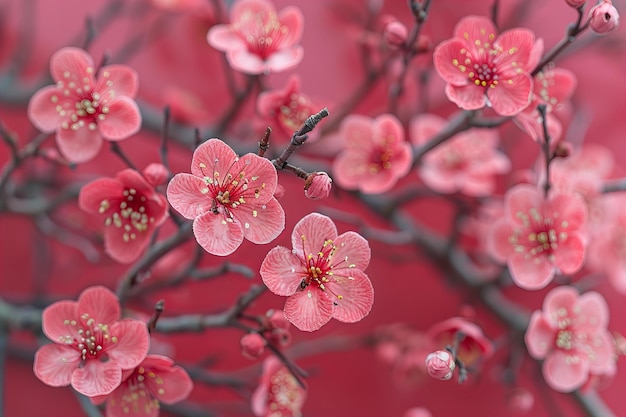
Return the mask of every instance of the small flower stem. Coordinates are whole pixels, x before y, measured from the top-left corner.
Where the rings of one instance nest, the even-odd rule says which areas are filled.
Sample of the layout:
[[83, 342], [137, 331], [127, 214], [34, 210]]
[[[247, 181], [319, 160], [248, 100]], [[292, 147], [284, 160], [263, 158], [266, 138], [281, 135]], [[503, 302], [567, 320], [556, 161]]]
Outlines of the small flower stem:
[[584, 12], [584, 5], [576, 9], [578, 13], [578, 17], [576, 23], [570, 25], [567, 30], [565, 37], [560, 40], [542, 59], [531, 73], [533, 77], [539, 73], [545, 66], [551, 62], [571, 44], [575, 41], [578, 35], [588, 28], [588, 22], [582, 25], [582, 21]]
[[491, 19], [494, 24], [497, 29], [498, 27], [498, 18], [500, 2], [499, 0], [494, 0], [494, 1], [491, 8]]
[[541, 117], [544, 140], [542, 144], [542, 150], [544, 155], [545, 165], [545, 176], [546, 174], [545, 182], [543, 186], [545, 199], [546, 197], [547, 199], [549, 191], [551, 187], [550, 180], [550, 166], [552, 158], [550, 147], [550, 141], [551, 139], [548, 131], [547, 122], [547, 109], [545, 104], [539, 104], [537, 107], [538, 113], [539, 111]]
[[[27, 159], [36, 155], [40, 147], [51, 134], [45, 133], [41, 133], [34, 138], [31, 142], [26, 145], [19, 151], [13, 154], [12, 160], [5, 164], [0, 175], [0, 195], [2, 195], [5, 187], [12, 173]], [[0, 201], [0, 209], [4, 204], [5, 200], [3, 197]], [[13, 152], [14, 147], [10, 146]]]
[[120, 146], [117, 142], [109, 142], [111, 143], [110, 148], [112, 153], [118, 156], [128, 167], [137, 171], [138, 171], [136, 167], [128, 157], [123, 151]]
[[171, 111], [169, 105], [166, 105], [163, 110], [163, 126], [161, 134], [160, 151], [160, 157], [163, 165], [167, 169], [168, 177], [171, 176], [171, 171], [169, 166], [168, 153], [168, 148], [169, 130], [171, 119]]
[[267, 127], [265, 132], [263, 136], [260, 140], [258, 145], [258, 147], [259, 145], [258, 156], [263, 157], [268, 149], [269, 149], [270, 135], [272, 131], [271, 127]]
[[288, 159], [295, 151], [299, 147], [308, 139], [307, 133], [311, 132], [323, 118], [327, 117], [329, 113], [327, 108], [323, 108], [322, 110], [306, 119], [301, 128], [293, 133], [290, 143], [283, 151], [279, 157], [271, 161], [278, 170], [284, 169], [287, 164]]
[[152, 332], [155, 328], [158, 321], [164, 309], [164, 300], [160, 300], [155, 304], [154, 308], [154, 312], [153, 315], [150, 319], [147, 324], [147, 326], [149, 333], [153, 333]]

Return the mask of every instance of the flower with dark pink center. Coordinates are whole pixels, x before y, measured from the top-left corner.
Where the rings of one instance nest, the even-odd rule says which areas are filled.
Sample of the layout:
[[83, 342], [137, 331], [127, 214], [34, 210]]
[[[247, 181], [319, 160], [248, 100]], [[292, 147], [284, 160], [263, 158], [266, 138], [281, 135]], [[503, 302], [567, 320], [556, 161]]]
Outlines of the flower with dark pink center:
[[87, 289], [81, 293], [77, 301], [59, 301], [48, 306], [42, 313], [43, 332], [54, 343], [43, 346], [36, 353], [33, 367], [35, 375], [46, 384], [55, 387], [70, 385], [80, 393], [90, 397], [109, 394], [119, 386], [123, 378], [123, 371], [134, 369], [145, 359], [149, 346], [149, 337], [146, 324], [137, 320], [121, 319], [121, 311], [118, 299], [111, 291], [103, 287], [98, 286]]
[[525, 337], [525, 341], [531, 356], [536, 359], [543, 359], [542, 371], [546, 383], [552, 388], [561, 392], [570, 392], [583, 386], [591, 374], [601, 375], [614, 373], [615, 363], [615, 351], [612, 337], [607, 328], [609, 317], [608, 305], [603, 297], [598, 293], [593, 291], [580, 295], [574, 287], [566, 286], [559, 286], [550, 291], [544, 299], [542, 311], [535, 311], [532, 315]]
[[165, 197], [157, 192], [152, 185], [138, 172], [132, 169], [126, 169], [117, 173], [115, 178], [103, 178], [92, 181], [81, 188], [78, 201], [81, 209], [89, 213], [103, 218], [105, 245], [106, 252], [114, 259], [119, 262], [128, 263], [138, 258], [143, 251], [148, 245], [155, 229], [165, 222], [168, 217], [168, 206]]
[[138, 78], [136, 72], [126, 65], [110, 65], [97, 69], [91, 56], [82, 49], [70, 47], [59, 49], [52, 57], [50, 63], [50, 72], [56, 84], [42, 88], [33, 95], [28, 106], [28, 116], [32, 123], [41, 131], [47, 133], [56, 132], [57, 145], [65, 158], [76, 163], [86, 162], [96, 156], [102, 146], [103, 140], [118, 141], [126, 138], [138, 132], [141, 126], [141, 116], [137, 105], [133, 99], [138, 90]]
[[504, 216], [493, 224], [488, 237], [488, 250], [495, 259], [507, 263], [513, 282], [522, 288], [531, 290], [544, 288], [551, 281], [556, 273], [572, 274], [578, 271], [584, 263], [586, 251], [586, 240], [583, 232], [587, 216], [587, 209], [584, 201], [578, 194], [554, 193], [546, 199], [536, 187], [523, 183], [512, 188], [505, 194]]
[[193, 219], [193, 231], [197, 241], [206, 251], [214, 255], [225, 256], [235, 251], [241, 244], [244, 238], [256, 244], [265, 244], [275, 239], [284, 230], [285, 218], [284, 211], [274, 196], [278, 181], [276, 170], [270, 161], [251, 153], [238, 157], [230, 147], [219, 139], [211, 139], [201, 144], [195, 151], [192, 158], [191, 173], [178, 173], [171, 179], [167, 189], [167, 197], [172, 207], [188, 219]]
[[230, 13], [230, 25], [222, 24], [212, 27], [209, 31], [207, 37], [208, 43], [215, 48], [226, 53], [228, 61], [233, 69], [250, 74], [258, 74], [282, 71], [294, 67], [303, 59], [303, 48], [299, 43], [302, 36], [304, 19], [300, 10], [293, 6], [287, 7], [277, 13], [273, 4], [267, 0], [237, 0], [232, 6]]
[[159, 355], [149, 354], [135, 369], [124, 371], [123, 383], [109, 395], [92, 398], [92, 402], [96, 404], [106, 402], [106, 417], [123, 417], [127, 416], [144, 417], [159, 417], [160, 403], [169, 404], [175, 404], [187, 398], [193, 389], [193, 383], [190, 377], [184, 369], [175, 365], [170, 358]]
[[479, 109], [489, 105], [497, 113], [504, 116], [515, 115], [529, 105], [532, 88], [532, 78], [530, 74], [539, 61], [543, 48], [543, 41], [535, 41], [535, 35], [530, 30], [518, 28], [509, 30], [499, 34], [493, 23], [488, 18], [477, 16], [466, 16], [455, 27], [453, 38], [443, 42], [436, 47], [433, 57], [436, 71], [447, 83], [445, 91], [448, 98], [462, 108], [468, 110]]
[[252, 408], [253, 414], [257, 417], [300, 417], [302, 407], [306, 398], [306, 389], [302, 387], [288, 369], [274, 356], [270, 356], [263, 362], [263, 372], [260, 383], [252, 396]]
[[334, 179], [341, 187], [352, 190], [358, 190], [369, 194], [380, 193], [390, 190], [397, 182], [401, 178], [409, 172], [412, 162], [412, 150], [410, 145], [405, 139], [404, 130], [399, 120], [391, 114], [384, 114], [374, 118], [358, 115], [350, 115], [345, 118], [341, 125], [339, 134], [345, 144], [343, 151], [338, 155], [333, 164]]
[[369, 264], [370, 250], [367, 240], [355, 232], [348, 232], [338, 235], [336, 227], [330, 218], [317, 213], [311, 213], [300, 220], [294, 228], [291, 238], [293, 250], [280, 246], [273, 248], [266, 256], [260, 268], [260, 273], [264, 283], [275, 294], [288, 297], [284, 309], [286, 318], [300, 330], [309, 331], [317, 330], [332, 318], [349, 323], [360, 321], [368, 314], [372, 307], [374, 291], [368, 276], [363, 272]]

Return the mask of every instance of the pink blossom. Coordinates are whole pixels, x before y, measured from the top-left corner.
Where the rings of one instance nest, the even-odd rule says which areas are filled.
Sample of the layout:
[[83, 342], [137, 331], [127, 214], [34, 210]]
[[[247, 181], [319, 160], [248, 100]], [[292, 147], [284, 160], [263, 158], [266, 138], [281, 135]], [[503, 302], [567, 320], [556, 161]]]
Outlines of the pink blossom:
[[593, 291], [580, 295], [574, 287], [566, 286], [559, 286], [550, 291], [544, 299], [542, 311], [535, 311], [532, 315], [525, 337], [525, 341], [531, 356], [537, 359], [544, 359], [542, 370], [545, 381], [552, 388], [561, 392], [569, 392], [581, 387], [588, 379], [590, 374], [605, 374], [615, 366], [613, 340], [607, 329], [609, 318], [608, 305], [601, 295]]
[[168, 216], [168, 205], [164, 196], [156, 192], [152, 185], [139, 173], [132, 169], [126, 169], [117, 173], [115, 178], [102, 178], [92, 181], [81, 188], [78, 201], [80, 208], [88, 213], [99, 216], [103, 219], [104, 227], [105, 250], [115, 260], [122, 263], [129, 263], [136, 259], [148, 245], [155, 229], [164, 223]]
[[412, 162], [412, 150], [410, 145], [405, 139], [404, 130], [398, 119], [389, 113], [374, 118], [358, 115], [350, 115], [345, 118], [340, 127], [340, 134], [345, 142], [345, 147], [333, 163], [334, 179], [341, 187], [352, 190], [356, 189], [369, 194], [381, 193], [390, 190], [398, 180], [409, 172]]
[[543, 48], [543, 41], [535, 41], [534, 33], [526, 29], [518, 28], [509, 30], [500, 34], [488, 18], [477, 16], [466, 16], [455, 27], [453, 38], [443, 42], [436, 47], [433, 57], [436, 71], [447, 83], [445, 91], [448, 98], [462, 108], [468, 110], [479, 109], [487, 105], [493, 108], [496, 113], [505, 116], [515, 115], [529, 105], [532, 86], [532, 80], [530, 73], [539, 61]]
[[[276, 133], [281, 138], [290, 139], [294, 132], [300, 129], [307, 118], [318, 111], [318, 107], [313, 103], [309, 97], [301, 92], [300, 85], [300, 78], [296, 75], [292, 75], [288, 80], [284, 89], [280, 90], [274, 90], [262, 92], [259, 96], [257, 102], [257, 108], [259, 115], [270, 123], [271, 127], [277, 128], [280, 130], [273, 132], [272, 138]], [[318, 138], [317, 134], [318, 130], [313, 130], [309, 135], [308, 143]]]
[[55, 343], [43, 346], [36, 352], [33, 366], [35, 375], [47, 385], [57, 387], [70, 385], [79, 392], [90, 397], [109, 394], [119, 386], [122, 381], [123, 371], [133, 369], [145, 358], [149, 347], [149, 336], [145, 323], [131, 319], [120, 320], [121, 312], [117, 297], [109, 290], [100, 286], [88, 288], [81, 293], [77, 301], [59, 301], [45, 308], [42, 314], [42, 325], [44, 334]]
[[439, 350], [431, 353], [425, 358], [426, 369], [429, 375], [433, 378], [441, 380], [450, 380], [456, 367], [454, 356], [449, 352], [445, 350]]
[[540, 72], [534, 77], [533, 92], [531, 96], [531, 102], [529, 106], [521, 112], [516, 115], [515, 120], [519, 126], [537, 142], [544, 142], [543, 121], [541, 115], [537, 109], [538, 105], [542, 104], [546, 106], [546, 119], [549, 135], [553, 144], [557, 144], [562, 134], [562, 125], [556, 115], [568, 106], [569, 101], [575, 90], [577, 84], [577, 80], [574, 74], [567, 70], [560, 68], [555, 68]]
[[438, 346], [443, 347], [448, 345], [453, 346], [457, 345], [456, 357], [463, 362], [465, 366], [470, 366], [479, 361], [487, 359], [493, 354], [494, 350], [492, 342], [486, 337], [481, 329], [475, 324], [461, 317], [454, 317], [438, 323], [437, 323], [430, 328], [427, 333], [430, 338], [436, 342]]
[[94, 158], [101, 148], [104, 139], [115, 142], [124, 139], [138, 132], [141, 126], [141, 116], [137, 105], [132, 98], [136, 95], [138, 87], [138, 78], [136, 72], [126, 65], [111, 65], [96, 69], [92, 57], [82, 49], [67, 47], [59, 50], [51, 57], [50, 70], [52, 77], [56, 84], [42, 88], [33, 95], [28, 106], [28, 116], [32, 123], [41, 131], [47, 133], [56, 132], [56, 140], [60, 151], [66, 159], [73, 162], [82, 163]]
[[260, 273], [264, 283], [275, 294], [288, 297], [285, 306], [285, 317], [300, 330], [309, 331], [317, 330], [332, 318], [349, 323], [360, 321], [368, 314], [372, 306], [374, 292], [368, 276], [363, 272], [369, 264], [370, 250], [367, 240], [358, 234], [350, 231], [339, 235], [331, 219], [318, 213], [311, 213], [300, 220], [294, 228], [291, 238], [293, 251], [281, 246], [273, 248], [266, 256], [260, 268]]
[[277, 172], [270, 161], [251, 153], [238, 157], [230, 147], [219, 139], [211, 139], [201, 144], [193, 153], [191, 173], [177, 173], [170, 181], [167, 190], [167, 197], [171, 205], [187, 219], [193, 219], [193, 231], [197, 241], [207, 252], [220, 256], [229, 255], [240, 246], [244, 238], [256, 244], [265, 244], [275, 239], [284, 229], [285, 218], [283, 209], [273, 195], [277, 185]]
[[219, 50], [226, 52], [226, 56], [231, 66], [235, 70], [250, 74], [259, 74], [282, 71], [295, 67], [303, 58], [303, 48], [298, 44], [302, 36], [304, 19], [300, 10], [295, 6], [286, 7], [277, 14], [273, 4], [267, 0], [236, 0], [232, 6], [230, 13], [230, 25], [221, 24], [213, 27], [208, 32], [207, 39], [210, 45]]
[[[454, 136], [425, 155], [421, 161], [419, 172], [420, 177], [428, 187], [438, 192], [447, 194], [457, 192], [472, 196], [484, 196], [492, 194], [496, 185], [496, 175], [508, 172], [511, 167], [508, 157], [503, 153], [498, 151], [499, 138], [497, 132], [492, 129], [471, 129]], [[410, 127], [411, 137], [414, 144], [421, 145], [427, 142], [446, 125], [446, 120], [430, 113], [414, 117]]]
[[519, 287], [530, 290], [540, 289], [548, 285], [556, 273], [573, 274], [581, 268], [585, 259], [586, 243], [583, 232], [587, 216], [586, 204], [578, 194], [553, 193], [546, 200], [536, 187], [526, 184], [521, 184], [510, 189], [505, 195], [504, 216], [493, 224], [488, 237], [488, 250], [496, 260], [507, 263], [512, 279]]
[[109, 395], [92, 398], [92, 403], [99, 404], [106, 401], [106, 417], [126, 417], [130, 415], [137, 417], [155, 417], [159, 416], [160, 403], [173, 404], [182, 401], [187, 398], [193, 389], [193, 383], [190, 377], [184, 369], [175, 365], [171, 359], [164, 356], [151, 354], [146, 356], [142, 363], [132, 370], [124, 371], [124, 380], [117, 389]]
[[323, 172], [314, 172], [309, 175], [306, 180], [304, 189], [306, 197], [313, 200], [325, 199], [329, 196], [332, 186], [332, 180], [327, 173]]
[[245, 333], [240, 340], [241, 347], [243, 356], [244, 356], [250, 359], [255, 359], [260, 357], [263, 353], [265, 349], [266, 343], [265, 339], [258, 333], [254, 332], [249, 333]]
[[433, 417], [429, 410], [423, 407], [415, 407], [406, 411], [403, 415], [403, 417]]
[[405, 25], [398, 21], [394, 19], [389, 22], [384, 26], [383, 31], [382, 37], [385, 43], [392, 49], [399, 49], [404, 48], [409, 34], [408, 30]]
[[144, 177], [152, 186], [156, 187], [164, 184], [168, 179], [169, 173], [167, 168], [163, 164], [159, 163], [151, 163], [145, 167], [142, 173]]
[[610, 0], [604, 0], [591, 8], [589, 12], [589, 26], [592, 31], [598, 34], [605, 34], [615, 30], [619, 27], [620, 19], [619, 13]]
[[252, 396], [252, 411], [256, 417], [300, 417], [302, 407], [306, 398], [306, 389], [301, 386], [287, 368], [274, 356], [270, 356], [263, 362], [263, 372], [260, 383]]

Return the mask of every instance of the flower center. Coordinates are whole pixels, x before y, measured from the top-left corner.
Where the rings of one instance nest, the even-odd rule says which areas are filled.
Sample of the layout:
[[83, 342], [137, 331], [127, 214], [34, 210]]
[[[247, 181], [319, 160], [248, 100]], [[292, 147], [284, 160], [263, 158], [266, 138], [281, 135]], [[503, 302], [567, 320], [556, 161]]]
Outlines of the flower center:
[[117, 337], [110, 334], [108, 325], [94, 322], [96, 321], [86, 313], [80, 316], [80, 322], [73, 319], [67, 319], [62, 322], [66, 326], [73, 327], [71, 334], [61, 337], [60, 341], [68, 345], [73, 345], [75, 349], [79, 352], [82, 360], [92, 359], [107, 360], [108, 358], [105, 353], [107, 346], [117, 343]]
[[300, 128], [304, 122], [313, 112], [308, 104], [308, 100], [294, 93], [290, 96], [289, 101], [280, 106], [278, 117], [280, 122], [289, 130], [296, 130]]
[[555, 219], [548, 217], [544, 217], [534, 208], [527, 213], [523, 212], [516, 213], [516, 217], [523, 222], [523, 228], [515, 229], [509, 240], [517, 252], [524, 252], [531, 256], [544, 255], [551, 256], [554, 250], [558, 249], [559, 243], [567, 239], [567, 232], [561, 229], [568, 227], [568, 222], [564, 220], [559, 223]]
[[334, 254], [337, 249], [332, 240], [326, 239], [320, 251], [315, 255], [311, 253], [307, 254], [305, 259], [306, 275], [301, 285], [303, 287], [310, 285], [314, 285], [323, 290], [325, 290], [325, 284], [331, 281], [329, 279], [333, 274], [333, 266], [331, 262]]
[[249, 52], [253, 53], [265, 59], [281, 47], [284, 39], [288, 34], [288, 28], [280, 23], [275, 12], [267, 13], [263, 11], [252, 12], [251, 10], [246, 10], [241, 16], [240, 20], [232, 24], [233, 28], [236, 33], [246, 44]]
[[111, 206], [111, 202], [107, 199], [101, 201], [99, 209], [99, 213], [103, 214], [108, 212], [108, 216], [105, 220], [105, 226], [109, 227], [113, 226], [119, 229], [123, 232], [123, 241], [128, 242], [137, 238], [137, 233], [142, 233], [147, 231], [149, 224], [155, 221], [154, 217], [149, 215], [146, 203], [147, 200], [145, 196], [139, 193], [133, 188], [126, 188], [122, 194], [122, 198], [115, 199], [116, 204], [119, 200], [119, 204], [116, 208]]
[[293, 376], [286, 368], [282, 368], [270, 377], [270, 386], [268, 390], [268, 394], [267, 403], [268, 409], [274, 411], [268, 415], [284, 416], [285, 415], [291, 415], [295, 416], [300, 415], [300, 410], [303, 404], [304, 398], [302, 390]]

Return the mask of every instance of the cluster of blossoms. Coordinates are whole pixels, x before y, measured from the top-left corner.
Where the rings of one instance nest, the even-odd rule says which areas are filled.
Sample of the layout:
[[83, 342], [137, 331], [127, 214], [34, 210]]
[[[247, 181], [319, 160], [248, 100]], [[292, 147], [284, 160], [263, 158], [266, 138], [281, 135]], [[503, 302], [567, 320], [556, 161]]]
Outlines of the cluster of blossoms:
[[181, 401], [187, 397], [194, 386], [187, 373], [168, 358], [156, 355], [149, 355], [150, 338], [146, 323], [129, 318], [121, 319], [121, 309], [117, 297], [109, 290], [103, 287], [90, 287], [82, 292], [77, 301], [60, 301], [52, 304], [43, 311], [42, 320], [43, 333], [53, 342], [42, 347], [36, 353], [33, 368], [36, 376], [48, 385], [56, 387], [71, 385], [76, 391], [91, 398], [94, 403], [107, 402], [107, 416], [112, 417], [127, 415], [131, 411], [137, 415], [157, 416], [160, 401], [169, 404]]

